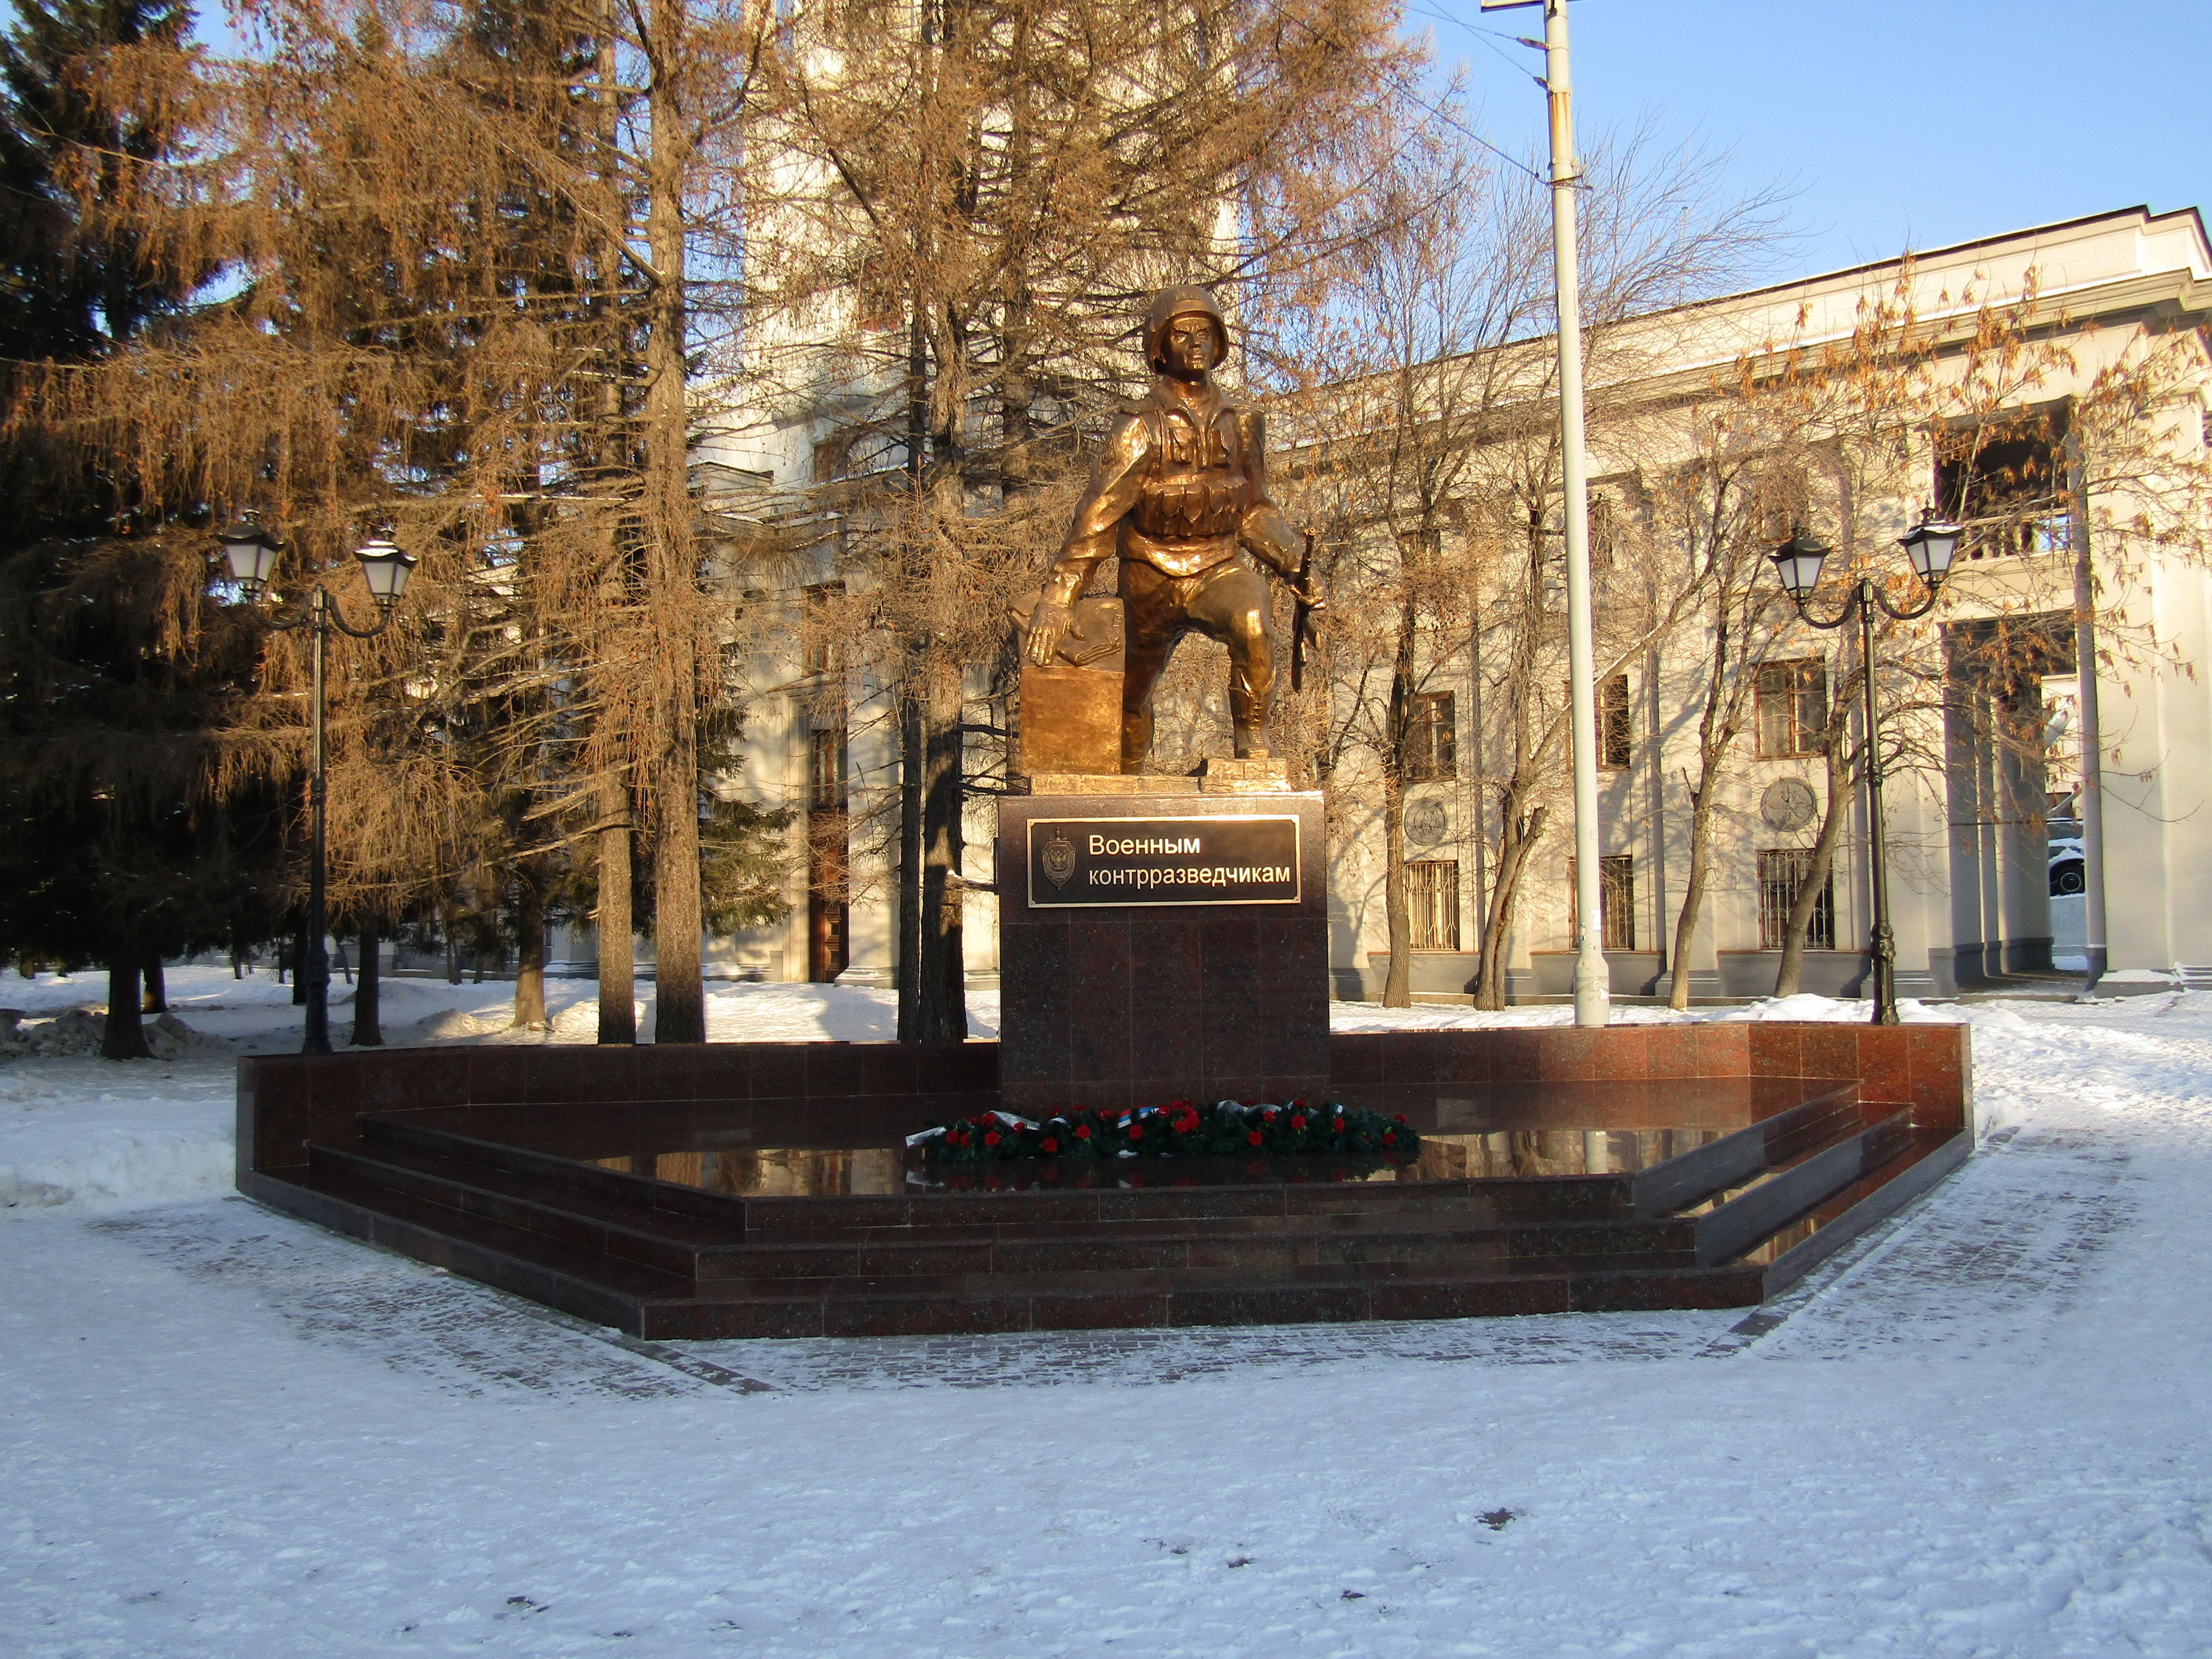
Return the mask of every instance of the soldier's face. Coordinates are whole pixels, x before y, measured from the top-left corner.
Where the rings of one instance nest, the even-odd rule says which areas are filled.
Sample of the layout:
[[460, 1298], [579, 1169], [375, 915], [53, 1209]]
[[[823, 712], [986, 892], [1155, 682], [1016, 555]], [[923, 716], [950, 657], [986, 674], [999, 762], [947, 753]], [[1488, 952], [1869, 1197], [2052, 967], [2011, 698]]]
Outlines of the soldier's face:
[[1170, 372], [1182, 379], [1203, 376], [1215, 363], [1218, 341], [1212, 319], [1202, 314], [1194, 313], [1177, 317], [1170, 322], [1163, 350]]

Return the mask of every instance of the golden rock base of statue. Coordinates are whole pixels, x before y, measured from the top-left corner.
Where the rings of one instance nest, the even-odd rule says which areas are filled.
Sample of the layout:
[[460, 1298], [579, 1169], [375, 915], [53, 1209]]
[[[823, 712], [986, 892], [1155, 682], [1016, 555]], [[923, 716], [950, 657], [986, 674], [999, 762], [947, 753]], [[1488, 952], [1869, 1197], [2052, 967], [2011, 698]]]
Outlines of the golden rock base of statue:
[[1041, 775], [1086, 775], [1118, 773], [1121, 757], [1122, 674], [1118, 671], [1055, 665], [1042, 667], [1024, 664], [1021, 677], [1019, 769], [1034, 778]]
[[1255, 794], [1284, 793], [1291, 789], [1286, 762], [1279, 757], [1261, 759], [1208, 758], [1205, 763], [1200, 780], [1201, 793], [1211, 794]]
[[1188, 797], [1200, 795], [1252, 795], [1290, 792], [1286, 763], [1279, 759], [1243, 760], [1215, 758], [1206, 761], [1197, 775], [1176, 775], [1099, 773], [1035, 773], [1029, 777], [1029, 792], [1035, 795], [1060, 795]]
[[1199, 777], [1148, 775], [1128, 775], [1111, 773], [1036, 773], [1029, 778], [1030, 793], [1034, 795], [1146, 796], [1195, 796], [1201, 793]]

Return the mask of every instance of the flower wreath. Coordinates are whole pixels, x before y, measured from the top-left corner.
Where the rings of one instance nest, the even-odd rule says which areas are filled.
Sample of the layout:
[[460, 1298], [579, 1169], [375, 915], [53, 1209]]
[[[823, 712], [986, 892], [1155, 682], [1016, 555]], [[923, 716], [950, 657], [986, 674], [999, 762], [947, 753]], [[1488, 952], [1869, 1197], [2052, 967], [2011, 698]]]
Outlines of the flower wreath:
[[1280, 1105], [1224, 1101], [1203, 1107], [1182, 1100], [1123, 1112], [1079, 1109], [1039, 1121], [995, 1110], [932, 1127], [908, 1139], [933, 1162], [986, 1163], [1013, 1158], [1083, 1159], [1091, 1158], [1277, 1154], [1365, 1155], [1408, 1159], [1419, 1151], [1419, 1137], [1404, 1120], [1335, 1103], [1315, 1106], [1297, 1099]]

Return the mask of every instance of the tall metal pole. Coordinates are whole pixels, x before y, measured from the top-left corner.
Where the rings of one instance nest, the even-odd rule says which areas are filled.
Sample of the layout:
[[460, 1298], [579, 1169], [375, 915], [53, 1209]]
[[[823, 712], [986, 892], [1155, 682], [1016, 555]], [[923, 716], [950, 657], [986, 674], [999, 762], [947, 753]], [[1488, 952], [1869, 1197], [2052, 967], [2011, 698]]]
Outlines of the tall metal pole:
[[2069, 441], [2075, 572], [2078, 741], [2078, 802], [2085, 880], [2085, 957], [2087, 966], [2081, 995], [2093, 995], [2109, 965], [2101, 760], [2101, 734], [2094, 605], [2095, 599], [2085, 466], [2077, 436]]
[[326, 799], [325, 664], [330, 600], [319, 585], [310, 601], [313, 673], [310, 878], [306, 958], [302, 967], [306, 993], [303, 1054], [331, 1054], [327, 994], [329, 973], [325, 942], [325, 805]]
[[1584, 392], [1579, 321], [1576, 191], [1580, 181], [1572, 131], [1567, 0], [1545, 0], [1545, 38], [1557, 303], [1560, 412], [1578, 937], [1573, 981], [1576, 1025], [1603, 1026], [1609, 1017], [1609, 975], [1602, 949], [1602, 896], [1598, 799], [1594, 650], [1584, 422]]
[[1874, 1004], [1872, 1023], [1882, 1026], [1899, 1024], [1895, 995], [1893, 933], [1889, 921], [1885, 807], [1882, 793], [1882, 769], [1875, 682], [1875, 586], [1863, 576], [1855, 586], [1854, 599], [1862, 628], [1863, 720], [1866, 738], [1870, 860], [1869, 893], [1872, 913], [1870, 943], [1870, 990]]

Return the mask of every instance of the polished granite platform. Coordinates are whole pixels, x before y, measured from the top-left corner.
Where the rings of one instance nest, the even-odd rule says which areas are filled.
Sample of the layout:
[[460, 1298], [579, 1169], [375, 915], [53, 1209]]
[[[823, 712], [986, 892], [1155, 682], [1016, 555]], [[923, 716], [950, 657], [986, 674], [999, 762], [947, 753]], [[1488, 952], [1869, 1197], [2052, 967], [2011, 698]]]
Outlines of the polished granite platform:
[[[1971, 1144], [1963, 1027], [1917, 1027], [1856, 1035], [1782, 1026], [1655, 1050], [1642, 1031], [1609, 1053], [1612, 1031], [1404, 1033], [1333, 1042], [1342, 1070], [1367, 1077], [1335, 1097], [1406, 1116], [1424, 1137], [1416, 1159], [1152, 1159], [936, 1168], [905, 1146], [928, 1123], [993, 1104], [990, 1045], [717, 1045], [687, 1050], [507, 1050], [257, 1060], [241, 1064], [240, 1187], [258, 1200], [640, 1335], [720, 1337], [1375, 1319], [1755, 1304], [1954, 1168]], [[1620, 1076], [1627, 1057], [1671, 1075]], [[1684, 1073], [1701, 1060], [1734, 1072]]]

